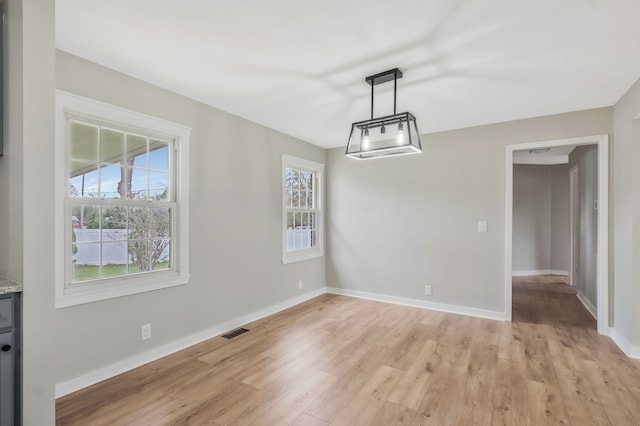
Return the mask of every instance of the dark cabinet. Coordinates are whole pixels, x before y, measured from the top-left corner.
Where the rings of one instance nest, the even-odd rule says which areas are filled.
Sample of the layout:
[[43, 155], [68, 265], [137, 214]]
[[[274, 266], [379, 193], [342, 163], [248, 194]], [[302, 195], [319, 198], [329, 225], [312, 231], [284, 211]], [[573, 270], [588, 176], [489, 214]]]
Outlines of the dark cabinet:
[[19, 329], [18, 325], [19, 317], [19, 293], [12, 293], [10, 294], [0, 295], [0, 426], [13, 426], [19, 424], [19, 398], [20, 394], [19, 385], [20, 381], [19, 366]]

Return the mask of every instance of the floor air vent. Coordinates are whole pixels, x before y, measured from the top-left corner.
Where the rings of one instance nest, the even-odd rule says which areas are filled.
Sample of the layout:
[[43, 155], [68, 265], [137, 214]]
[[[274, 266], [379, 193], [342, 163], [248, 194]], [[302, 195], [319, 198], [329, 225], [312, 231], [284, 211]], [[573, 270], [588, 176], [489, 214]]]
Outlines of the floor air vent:
[[226, 334], [222, 335], [222, 337], [227, 339], [231, 339], [237, 336], [249, 331], [248, 329], [243, 328], [239, 328], [237, 329], [232, 331]]

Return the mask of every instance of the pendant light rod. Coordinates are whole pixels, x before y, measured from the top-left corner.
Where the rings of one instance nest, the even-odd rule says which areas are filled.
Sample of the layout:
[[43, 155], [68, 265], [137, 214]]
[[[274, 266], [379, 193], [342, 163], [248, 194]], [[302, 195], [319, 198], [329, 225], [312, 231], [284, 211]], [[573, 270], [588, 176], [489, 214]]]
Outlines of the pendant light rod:
[[394, 81], [394, 114], [396, 114], [397, 84], [397, 79], [402, 78], [403, 74], [401, 70], [396, 68], [366, 77], [365, 80], [366, 83], [371, 85], [371, 119], [375, 118], [374, 117], [374, 86], [380, 84], [388, 82], [392, 80]]
[[373, 119], [374, 115], [374, 84], [371, 84], [371, 119]]
[[397, 74], [394, 73], [394, 112], [393, 110], [394, 116], [396, 113], [396, 104], [397, 86]]

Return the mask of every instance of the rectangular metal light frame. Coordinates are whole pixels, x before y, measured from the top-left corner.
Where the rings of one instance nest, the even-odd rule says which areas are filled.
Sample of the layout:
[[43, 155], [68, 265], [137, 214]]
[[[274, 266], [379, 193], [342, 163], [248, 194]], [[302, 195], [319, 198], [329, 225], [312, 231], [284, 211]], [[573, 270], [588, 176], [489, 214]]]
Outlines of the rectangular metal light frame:
[[[422, 149], [419, 133], [415, 116], [409, 112], [405, 112], [386, 116], [374, 118], [353, 123], [345, 153], [346, 156], [357, 160], [362, 160], [421, 153]], [[407, 137], [403, 144], [398, 145], [397, 142], [368, 149], [362, 149], [362, 132], [366, 129], [376, 129], [400, 123], [406, 126]], [[359, 130], [361, 134], [359, 143], [355, 143], [355, 139]], [[411, 130], [411, 125], [415, 130], [415, 135]], [[390, 138], [389, 141], [395, 141], [395, 138]]]

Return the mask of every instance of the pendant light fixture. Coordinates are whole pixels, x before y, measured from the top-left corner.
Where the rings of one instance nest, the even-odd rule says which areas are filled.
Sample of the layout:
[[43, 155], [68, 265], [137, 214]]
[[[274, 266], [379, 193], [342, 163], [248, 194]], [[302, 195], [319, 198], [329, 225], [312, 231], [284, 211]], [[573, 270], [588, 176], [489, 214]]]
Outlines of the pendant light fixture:
[[[409, 112], [396, 113], [397, 82], [403, 75], [401, 70], [396, 68], [381, 73], [366, 77], [365, 82], [371, 86], [371, 119], [352, 123], [350, 134], [345, 155], [358, 160], [377, 158], [391, 156], [413, 154], [422, 152], [421, 144], [415, 116]], [[374, 86], [391, 81], [394, 81], [393, 115], [374, 118]]]

